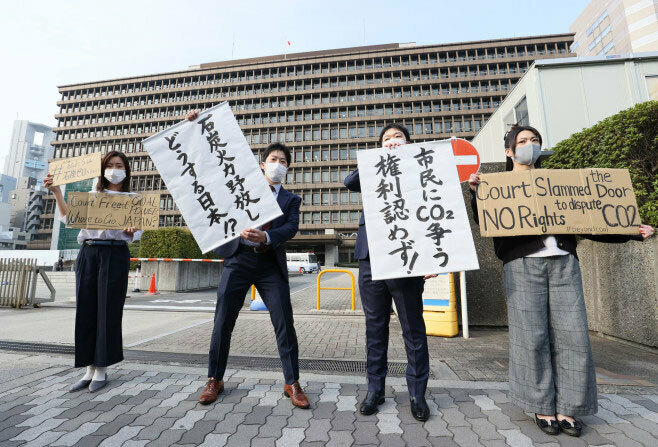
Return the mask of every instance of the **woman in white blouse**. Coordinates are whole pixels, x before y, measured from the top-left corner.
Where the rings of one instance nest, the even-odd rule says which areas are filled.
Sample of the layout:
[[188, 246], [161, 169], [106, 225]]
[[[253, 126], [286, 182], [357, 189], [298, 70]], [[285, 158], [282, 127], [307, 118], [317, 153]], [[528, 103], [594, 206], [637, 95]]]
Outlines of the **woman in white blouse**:
[[[92, 230], [82, 229], [79, 234], [77, 240], [82, 246], [77, 259], [76, 270], [75, 367], [86, 367], [86, 374], [69, 390], [73, 392], [88, 387], [91, 392], [97, 391], [107, 383], [106, 367], [123, 360], [122, 339], [122, 314], [128, 282], [130, 256], [127, 244], [140, 239], [142, 232], [132, 228], [121, 230]], [[130, 194], [130, 168], [126, 155], [117, 151], [106, 153], [101, 162], [101, 174], [93, 192], [120, 194]], [[44, 180], [44, 185], [54, 194], [61, 220], [66, 215], [67, 205], [59, 186], [52, 186], [52, 177], [50, 173]]]

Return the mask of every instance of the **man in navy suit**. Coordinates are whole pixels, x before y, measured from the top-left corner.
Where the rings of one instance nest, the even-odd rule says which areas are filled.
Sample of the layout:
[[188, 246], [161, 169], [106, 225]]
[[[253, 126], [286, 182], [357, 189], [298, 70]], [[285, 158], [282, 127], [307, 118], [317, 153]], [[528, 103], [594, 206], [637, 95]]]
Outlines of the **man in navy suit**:
[[[396, 304], [397, 313], [401, 324], [408, 361], [406, 376], [411, 403], [411, 411], [414, 418], [423, 422], [429, 418], [429, 408], [424, 397], [429, 376], [429, 356], [425, 324], [422, 316], [423, 310], [422, 294], [424, 289], [424, 279], [433, 276], [391, 279], [372, 281], [367, 232], [363, 212], [359, 224], [354, 258], [359, 260], [359, 288], [366, 321], [366, 341], [368, 392], [360, 407], [360, 412], [365, 415], [373, 414], [384, 401], [387, 369], [387, 353], [389, 337], [389, 325], [392, 299]], [[379, 145], [392, 149], [410, 142], [409, 132], [404, 126], [397, 124], [390, 124], [381, 131]], [[359, 173], [358, 169], [344, 179], [344, 183], [350, 191], [361, 192]], [[380, 238], [386, 235], [375, 235]]]
[[[285, 190], [281, 184], [291, 160], [290, 150], [284, 144], [274, 143], [265, 148], [261, 167], [283, 214], [260, 228], [245, 229], [239, 238], [214, 250], [224, 260], [224, 266], [217, 294], [217, 301], [209, 354], [208, 382], [199, 399], [200, 404], [211, 404], [224, 389], [223, 377], [227, 365], [232, 331], [251, 285], [255, 285], [268, 309], [275, 332], [285, 380], [284, 393], [296, 407], [309, 408], [309, 402], [299, 384], [298, 345], [293, 319], [285, 249], [283, 244], [294, 237], [298, 230], [301, 198]], [[194, 120], [199, 113], [190, 112], [185, 118]]]

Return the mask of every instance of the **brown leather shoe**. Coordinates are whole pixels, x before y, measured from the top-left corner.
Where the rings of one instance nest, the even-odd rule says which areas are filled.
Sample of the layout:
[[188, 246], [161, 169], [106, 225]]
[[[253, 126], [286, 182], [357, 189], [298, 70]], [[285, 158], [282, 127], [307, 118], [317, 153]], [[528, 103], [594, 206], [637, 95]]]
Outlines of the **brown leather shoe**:
[[284, 395], [290, 398], [293, 405], [304, 409], [309, 408], [310, 404], [300, 385], [298, 381], [295, 381], [292, 385], [284, 384]]
[[224, 382], [218, 380], [214, 378], [209, 378], [204, 390], [200, 395], [199, 402], [204, 405], [208, 405], [216, 400], [219, 393], [223, 392], [224, 388]]

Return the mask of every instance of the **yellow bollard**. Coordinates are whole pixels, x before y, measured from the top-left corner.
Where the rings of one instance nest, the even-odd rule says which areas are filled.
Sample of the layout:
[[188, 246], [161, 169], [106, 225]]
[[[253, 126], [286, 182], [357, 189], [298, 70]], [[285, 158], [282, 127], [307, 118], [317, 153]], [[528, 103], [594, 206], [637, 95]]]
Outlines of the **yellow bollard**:
[[[355, 311], [355, 282], [354, 275], [350, 271], [342, 269], [325, 269], [318, 273], [317, 284], [317, 310], [320, 310], [320, 290], [351, 290], [352, 294], [351, 298], [352, 300], [352, 311]], [[320, 286], [320, 282], [321, 278], [324, 273], [346, 273], [350, 276], [351, 280], [351, 288], [322, 287]]]

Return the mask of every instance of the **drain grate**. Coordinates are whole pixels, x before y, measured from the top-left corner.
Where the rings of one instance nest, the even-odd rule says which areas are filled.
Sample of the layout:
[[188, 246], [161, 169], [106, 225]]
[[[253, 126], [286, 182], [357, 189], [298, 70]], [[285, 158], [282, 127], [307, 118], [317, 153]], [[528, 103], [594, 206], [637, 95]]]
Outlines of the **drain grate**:
[[[124, 350], [124, 356], [126, 360], [132, 361], [162, 363], [176, 363], [199, 366], [207, 365], [207, 354], [193, 354], [132, 350]], [[299, 367], [301, 371], [321, 373], [345, 373], [353, 375], [366, 375], [366, 362], [359, 360], [300, 359], [299, 360]], [[74, 347], [70, 345], [0, 341], [0, 350], [61, 354], [74, 354]], [[229, 356], [228, 363], [228, 369], [256, 369], [280, 371], [282, 367], [280, 359], [271, 357], [233, 356]], [[388, 362], [388, 375], [394, 377], [405, 376], [407, 364], [402, 362]]]

